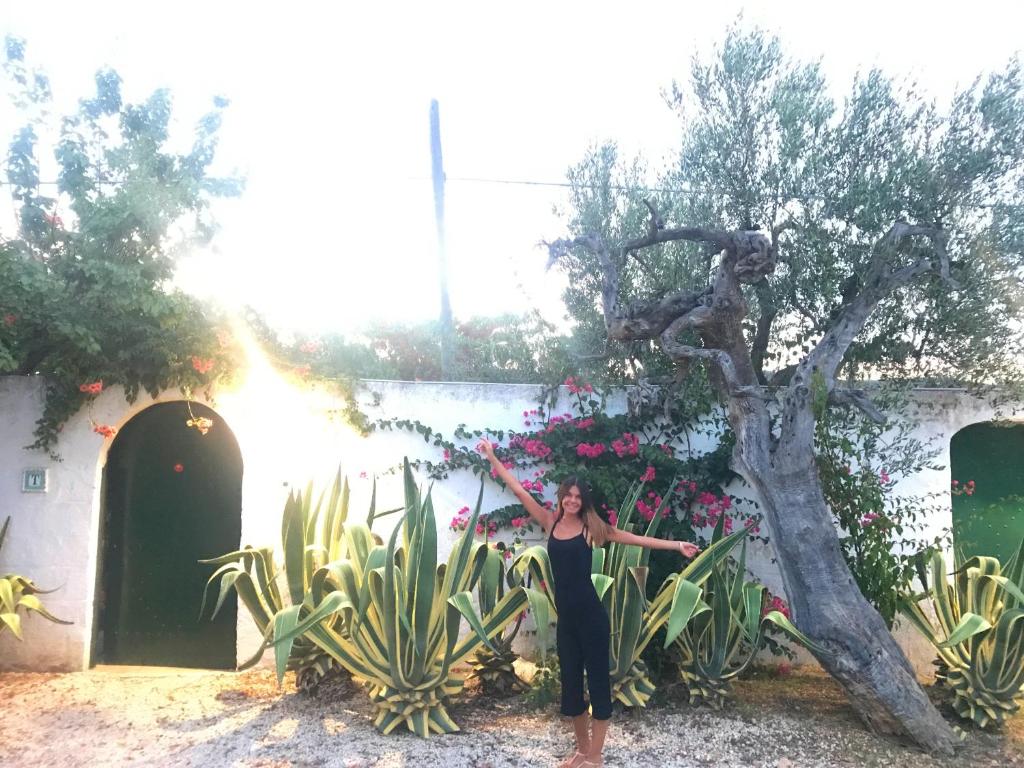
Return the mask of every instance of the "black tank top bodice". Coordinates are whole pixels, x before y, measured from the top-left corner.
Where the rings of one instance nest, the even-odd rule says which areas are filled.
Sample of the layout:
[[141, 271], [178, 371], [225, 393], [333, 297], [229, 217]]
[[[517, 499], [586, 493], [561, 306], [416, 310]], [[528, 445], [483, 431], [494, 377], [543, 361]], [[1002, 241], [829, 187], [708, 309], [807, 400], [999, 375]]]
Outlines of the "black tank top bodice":
[[555, 587], [555, 599], [556, 609], [560, 612], [589, 607], [600, 603], [591, 579], [592, 561], [592, 551], [583, 534], [567, 539], [558, 539], [554, 534], [557, 522], [548, 538], [548, 550]]

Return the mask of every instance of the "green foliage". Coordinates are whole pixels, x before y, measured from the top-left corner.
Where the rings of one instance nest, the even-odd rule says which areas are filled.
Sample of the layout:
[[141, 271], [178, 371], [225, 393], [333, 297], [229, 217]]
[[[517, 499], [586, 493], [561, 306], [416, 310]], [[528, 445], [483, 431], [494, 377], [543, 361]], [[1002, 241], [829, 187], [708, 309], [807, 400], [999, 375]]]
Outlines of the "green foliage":
[[[563, 376], [567, 357], [563, 340], [537, 312], [525, 315], [505, 315], [489, 318], [479, 317], [455, 324], [452, 340], [451, 364], [448, 379], [455, 381], [472, 381], [530, 383]], [[413, 381], [439, 381], [443, 379], [441, 368], [441, 329], [438, 323], [407, 325], [373, 322], [353, 337], [331, 335], [320, 338], [297, 338], [292, 349], [300, 353], [295, 359], [305, 358], [315, 373], [327, 377], [351, 377]]]
[[[927, 382], [1001, 382], [1020, 378], [1024, 234], [1024, 186], [1019, 183], [1024, 157], [1024, 94], [1020, 62], [1012, 59], [1003, 70], [958, 92], [944, 109], [910, 83], [901, 83], [874, 69], [858, 77], [841, 105], [833, 101], [820, 64], [791, 60], [776, 37], [737, 23], [711, 57], [693, 59], [687, 80], [673, 84], [666, 102], [680, 116], [680, 153], [662, 166], [649, 167], [643, 158], [622, 158], [613, 142], [591, 148], [568, 173], [572, 188], [564, 217], [571, 237], [594, 233], [615, 244], [644, 234], [649, 217], [643, 198], [650, 199], [667, 225], [777, 232], [780, 264], [765, 283], [745, 288], [751, 318], [744, 328], [762, 383], [800, 359], [863, 285], [875, 244], [897, 220], [941, 227], [947, 232], [956, 290], [936, 279], [916, 282], [883, 299], [844, 358], [849, 377], [898, 377]], [[654, 300], [677, 290], [702, 290], [710, 284], [715, 255], [695, 244], [673, 242], [650, 248], [620, 264], [621, 304]], [[595, 352], [604, 346], [605, 330], [593, 297], [600, 295], [600, 269], [595, 256], [580, 249], [559, 262], [569, 275], [566, 303], [576, 324], [575, 341]], [[609, 345], [610, 359], [599, 362], [628, 378], [669, 373], [669, 360], [652, 344]], [[923, 255], [910, 248], [900, 265]]]
[[[764, 586], [746, 579], [746, 542], [743, 541], [738, 562], [731, 559], [716, 562], [703, 588], [702, 600], [692, 618], [674, 641], [679, 654], [679, 668], [691, 704], [706, 703], [719, 710], [731, 694], [731, 682], [750, 666], [765, 640], [768, 627], [775, 627], [797, 642], [809, 647], [816, 647], [812, 641], [797, 630], [782, 610], [765, 610], [766, 590]], [[715, 542], [722, 537], [722, 520], [712, 536]]]
[[[120, 76], [110, 70], [97, 73], [95, 96], [80, 101], [78, 109], [51, 126], [48, 83], [44, 75], [27, 68], [22, 41], [7, 39], [5, 71], [24, 122], [9, 144], [6, 169], [18, 222], [16, 235], [0, 237], [0, 374], [44, 375], [47, 383], [44, 413], [36, 428], [34, 447], [53, 452], [62, 424], [88, 402], [92, 394], [81, 390], [83, 384], [101, 381], [107, 386], [120, 384], [130, 402], [143, 390], [153, 394], [175, 386], [186, 393], [208, 386], [214, 379], [227, 378], [235, 364], [233, 348], [213, 315], [191, 297], [168, 287], [177, 254], [208, 241], [214, 231], [209, 209], [212, 198], [240, 193], [240, 181], [209, 175], [225, 100], [215, 98], [212, 110], [198, 122], [191, 150], [180, 154], [169, 149], [170, 94], [159, 90], [137, 105], [123, 101]], [[41, 155], [51, 135], [58, 182], [52, 198], [39, 191], [48, 180], [40, 178]]]
[[[1024, 546], [1024, 541], [1004, 567], [995, 557], [956, 558], [953, 580], [949, 580], [943, 554], [934, 551], [926, 562], [922, 559], [919, 570], [923, 592], [913, 595], [903, 595], [899, 606], [900, 612], [936, 647], [939, 657], [938, 684], [952, 694], [953, 707], [959, 716], [983, 728], [1001, 726], [1019, 710], [1024, 696]], [[930, 599], [935, 621], [922, 604]]]
[[[0, 575], [0, 638], [8, 628], [18, 640], [22, 640], [22, 615], [34, 611], [53, 623], [68, 625], [73, 623], [59, 619], [48, 612], [43, 606], [37, 595], [46, 594], [49, 590], [42, 590], [30, 579], [20, 575], [7, 573]], [[0, 550], [2, 550], [10, 523], [9, 516], [0, 529]]]
[[815, 444], [819, 474], [825, 499], [842, 534], [840, 541], [844, 557], [862, 593], [891, 627], [896, 613], [898, 599], [913, 575], [916, 553], [948, 544], [949, 533], [932, 540], [925, 540], [919, 536], [927, 521], [934, 518], [946, 503], [944, 494], [913, 495], [896, 493], [893, 488], [901, 478], [937, 468], [932, 462], [938, 451], [912, 435], [914, 425], [901, 392], [879, 393], [879, 403], [891, 417], [883, 426], [866, 418], [858, 411], [830, 410], [817, 421]]
[[558, 700], [561, 692], [560, 679], [560, 672], [557, 657], [553, 655], [548, 657], [547, 662], [543, 665], [537, 667], [534, 675], [530, 680], [528, 689], [524, 695], [524, 699], [529, 707], [533, 709], [542, 709], [547, 707]]

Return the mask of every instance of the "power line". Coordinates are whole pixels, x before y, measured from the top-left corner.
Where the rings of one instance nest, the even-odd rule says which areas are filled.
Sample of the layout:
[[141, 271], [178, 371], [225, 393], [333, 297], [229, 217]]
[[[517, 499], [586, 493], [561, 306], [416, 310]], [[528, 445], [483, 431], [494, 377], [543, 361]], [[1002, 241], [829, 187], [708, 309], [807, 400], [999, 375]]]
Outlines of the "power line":
[[573, 184], [568, 182], [539, 181], [529, 180], [475, 177], [446, 177], [446, 181], [455, 182], [480, 183], [549, 187], [599, 189], [604, 188], [621, 191], [661, 192], [675, 194], [693, 194], [692, 190], [637, 186], [615, 185], [616, 184], [600, 185]]

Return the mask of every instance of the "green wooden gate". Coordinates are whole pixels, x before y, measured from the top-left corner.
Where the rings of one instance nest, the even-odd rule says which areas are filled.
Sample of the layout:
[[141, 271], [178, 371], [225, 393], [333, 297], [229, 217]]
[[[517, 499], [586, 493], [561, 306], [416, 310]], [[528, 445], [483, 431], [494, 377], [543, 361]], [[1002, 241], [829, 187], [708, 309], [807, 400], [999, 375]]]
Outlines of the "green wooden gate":
[[234, 593], [215, 621], [198, 617], [204, 585], [211, 570], [196, 561], [237, 549], [240, 541], [242, 461], [236, 440], [221, 418], [206, 407], [192, 403], [192, 414], [214, 420], [207, 435], [185, 425], [190, 416], [186, 402], [154, 404], [127, 423], [116, 437], [110, 451], [104, 477], [103, 503], [93, 660], [103, 663], [231, 669], [236, 663], [236, 605]]
[[999, 557], [1003, 562], [1015, 551], [1024, 535], [1024, 425], [1002, 425], [989, 422], [971, 425], [957, 432], [951, 440], [951, 471], [960, 488], [974, 480], [974, 494], [952, 495], [954, 545], [962, 549], [965, 556], [986, 555]]

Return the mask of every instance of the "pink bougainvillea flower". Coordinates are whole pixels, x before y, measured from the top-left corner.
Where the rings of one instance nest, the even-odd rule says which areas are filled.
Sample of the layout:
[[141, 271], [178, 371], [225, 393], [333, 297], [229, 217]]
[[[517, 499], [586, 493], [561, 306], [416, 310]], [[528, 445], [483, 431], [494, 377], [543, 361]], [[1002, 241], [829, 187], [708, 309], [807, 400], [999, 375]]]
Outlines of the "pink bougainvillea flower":
[[613, 526], [617, 525], [618, 519], [617, 511], [613, 509], [608, 511], [608, 522]]
[[623, 458], [627, 456], [633, 456], [637, 455], [639, 448], [639, 440], [633, 433], [623, 433], [621, 439], [613, 440], [612, 447], [618, 457]]
[[179, 474], [184, 472], [184, 465], [181, 463], [176, 463], [173, 468], [174, 472]]
[[529, 455], [541, 459], [545, 458], [551, 454], [552, 450], [548, 445], [541, 440], [537, 439], [527, 439], [522, 442], [525, 452]]
[[891, 479], [890, 475], [884, 470], [882, 470], [879, 476], [881, 483], [886, 484], [890, 483]]
[[79, 392], [95, 395], [100, 393], [103, 388], [103, 384], [102, 379], [94, 382], [81, 384], [79, 387]]
[[17, 316], [12, 313], [6, 313], [3, 317], [3, 322], [6, 327], [10, 327], [14, 325], [17, 321]]
[[592, 417], [578, 419], [575, 426], [579, 429], [586, 429], [594, 425], [595, 421]]
[[641, 500], [636, 503], [636, 508], [643, 518], [648, 522], [653, 519], [656, 509], [656, 505], [652, 506]]
[[703, 491], [697, 498], [697, 503], [704, 506], [714, 505], [717, 500], [715, 495], [707, 491]]
[[587, 444], [589, 443], [579, 443], [576, 448], [577, 455], [595, 459], [605, 452], [605, 447], [603, 443]]
[[449, 449], [444, 449], [443, 454], [443, 460], [446, 461], [450, 461], [451, 457], [451, 455]]
[[648, 465], [644, 473], [640, 478], [640, 482], [650, 482], [655, 480], [656, 474], [655, 469], [652, 465]]

